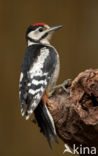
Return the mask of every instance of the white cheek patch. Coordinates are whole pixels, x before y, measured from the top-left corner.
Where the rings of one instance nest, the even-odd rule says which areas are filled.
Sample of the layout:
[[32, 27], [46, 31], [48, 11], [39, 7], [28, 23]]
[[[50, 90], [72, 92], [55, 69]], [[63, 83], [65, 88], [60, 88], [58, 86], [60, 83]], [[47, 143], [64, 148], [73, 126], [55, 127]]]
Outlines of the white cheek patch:
[[39, 40], [44, 34], [46, 32], [39, 32], [39, 29], [38, 31], [39, 27], [37, 30], [33, 31], [32, 31], [28, 34], [28, 38], [29, 37], [35, 40]]

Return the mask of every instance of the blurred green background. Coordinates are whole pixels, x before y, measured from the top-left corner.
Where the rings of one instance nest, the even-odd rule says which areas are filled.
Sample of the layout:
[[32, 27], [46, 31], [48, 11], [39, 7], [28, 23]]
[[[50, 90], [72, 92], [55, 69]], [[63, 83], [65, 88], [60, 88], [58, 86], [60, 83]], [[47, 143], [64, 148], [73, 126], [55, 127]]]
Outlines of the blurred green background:
[[[18, 85], [20, 72], [20, 68], [21, 64], [24, 54], [26, 46], [25, 39], [25, 32], [28, 25], [33, 23], [40, 22], [44, 22], [52, 26], [61, 24], [65, 27], [55, 33], [52, 40], [53, 44], [59, 52], [61, 63], [61, 71], [59, 79], [59, 83], [68, 78], [75, 78], [78, 73], [86, 69], [91, 68], [98, 68], [98, 0], [35, 0], [8, 0], [0, 0], [0, 68], [1, 66], [0, 73], [1, 77], [0, 84], [0, 143], [0, 156], [51, 156], [62, 156], [64, 149], [64, 144], [59, 138], [59, 145], [53, 144], [53, 151], [50, 150], [48, 144], [46, 140], [40, 132], [38, 127], [34, 125], [29, 121], [25, 121], [25, 119], [21, 117], [20, 110], [20, 106], [18, 96]], [[70, 154], [63, 154], [67, 156]]]

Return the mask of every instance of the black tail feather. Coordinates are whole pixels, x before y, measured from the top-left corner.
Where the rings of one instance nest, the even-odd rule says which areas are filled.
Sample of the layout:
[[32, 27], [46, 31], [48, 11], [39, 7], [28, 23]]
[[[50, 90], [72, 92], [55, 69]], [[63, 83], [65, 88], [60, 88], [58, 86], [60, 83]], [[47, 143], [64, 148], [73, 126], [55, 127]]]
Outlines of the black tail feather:
[[58, 142], [56, 136], [54, 132], [54, 128], [53, 127], [50, 119], [47, 112], [45, 104], [44, 105], [43, 101], [41, 101], [37, 108], [36, 108], [34, 112], [36, 120], [37, 120], [38, 125], [40, 128], [40, 132], [42, 132], [46, 137], [50, 147], [52, 148], [51, 143], [51, 137], [57, 144]]

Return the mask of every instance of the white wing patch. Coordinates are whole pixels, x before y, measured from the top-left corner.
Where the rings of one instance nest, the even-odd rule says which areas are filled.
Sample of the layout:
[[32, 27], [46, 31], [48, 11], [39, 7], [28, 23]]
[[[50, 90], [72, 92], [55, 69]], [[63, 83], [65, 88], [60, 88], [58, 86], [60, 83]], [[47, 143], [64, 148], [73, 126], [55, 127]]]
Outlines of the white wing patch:
[[47, 85], [47, 81], [45, 80], [40, 80], [40, 81], [33, 79], [32, 82], [32, 84], [39, 85], [39, 84], [43, 84]]
[[42, 91], [43, 93], [44, 89], [43, 87], [40, 88], [35, 90], [31, 89], [29, 91], [30, 94], [34, 95], [38, 92]]
[[34, 76], [41, 76], [39, 77], [47, 75], [49, 73], [43, 73], [41, 69], [42, 69], [44, 64], [45, 60], [49, 54], [49, 50], [45, 47], [41, 49], [40, 56], [39, 55], [37, 60], [33, 65], [29, 71], [28, 75], [29, 74], [30, 74], [30, 78], [33, 79]]

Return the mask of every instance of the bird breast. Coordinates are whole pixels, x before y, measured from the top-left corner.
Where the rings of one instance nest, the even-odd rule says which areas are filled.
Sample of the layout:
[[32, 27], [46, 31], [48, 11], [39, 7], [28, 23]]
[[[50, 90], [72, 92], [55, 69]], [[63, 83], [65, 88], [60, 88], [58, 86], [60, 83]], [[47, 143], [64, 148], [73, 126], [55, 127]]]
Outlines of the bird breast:
[[48, 86], [48, 96], [50, 91], [51, 92], [52, 91], [54, 86], [55, 86], [59, 76], [60, 67], [60, 63], [59, 56], [57, 53], [57, 61], [54, 72], [53, 73]]

